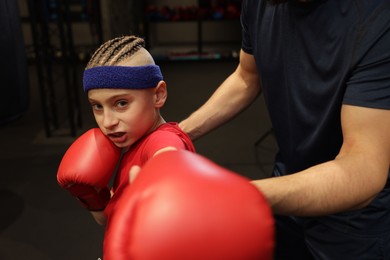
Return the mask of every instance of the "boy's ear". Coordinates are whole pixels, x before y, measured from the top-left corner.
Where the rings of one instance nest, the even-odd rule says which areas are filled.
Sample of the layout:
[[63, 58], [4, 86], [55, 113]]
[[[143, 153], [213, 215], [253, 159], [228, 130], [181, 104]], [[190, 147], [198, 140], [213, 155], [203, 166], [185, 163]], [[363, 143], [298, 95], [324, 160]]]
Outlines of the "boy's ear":
[[164, 81], [160, 81], [157, 86], [156, 86], [154, 90], [155, 98], [155, 106], [158, 108], [160, 108], [164, 105], [167, 98], [168, 92], [167, 94], [167, 89], [166, 82]]

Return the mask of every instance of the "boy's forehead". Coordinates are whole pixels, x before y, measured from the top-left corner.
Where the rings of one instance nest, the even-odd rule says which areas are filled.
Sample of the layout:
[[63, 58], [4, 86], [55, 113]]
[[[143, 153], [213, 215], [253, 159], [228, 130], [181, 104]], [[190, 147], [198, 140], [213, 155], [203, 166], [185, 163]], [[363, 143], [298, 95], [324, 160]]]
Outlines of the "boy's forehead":
[[98, 88], [96, 89], [92, 89], [88, 91], [88, 98], [91, 99], [100, 99], [102, 98], [107, 99], [117, 97], [133, 95], [142, 91], [146, 91], [146, 89], [123, 89], [117, 88], [119, 89], [107, 88]]

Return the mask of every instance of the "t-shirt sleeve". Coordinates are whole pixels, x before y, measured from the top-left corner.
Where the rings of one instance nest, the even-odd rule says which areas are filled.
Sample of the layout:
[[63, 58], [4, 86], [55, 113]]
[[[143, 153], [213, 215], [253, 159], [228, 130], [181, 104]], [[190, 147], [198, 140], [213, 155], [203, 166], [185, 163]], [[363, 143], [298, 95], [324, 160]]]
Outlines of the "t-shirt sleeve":
[[242, 3], [241, 11], [241, 15], [240, 19], [241, 23], [242, 35], [241, 47], [243, 51], [249, 54], [253, 54], [253, 50], [252, 46], [251, 41], [249, 30], [248, 15], [248, 1], [244, 0]]
[[186, 149], [186, 147], [184, 143], [180, 137], [174, 133], [173, 132], [165, 131], [159, 131], [150, 136], [144, 148], [144, 155], [148, 157], [146, 158], [152, 158], [155, 153], [161, 149], [168, 147], [174, 147], [179, 150], [180, 149]]
[[367, 30], [366, 35], [356, 50], [356, 56], [357, 60], [350, 78], [347, 83], [347, 86], [343, 101], [344, 104], [385, 109], [390, 109], [390, 50], [389, 46], [390, 40], [390, 28], [384, 29], [384, 27], [376, 26], [371, 30]]

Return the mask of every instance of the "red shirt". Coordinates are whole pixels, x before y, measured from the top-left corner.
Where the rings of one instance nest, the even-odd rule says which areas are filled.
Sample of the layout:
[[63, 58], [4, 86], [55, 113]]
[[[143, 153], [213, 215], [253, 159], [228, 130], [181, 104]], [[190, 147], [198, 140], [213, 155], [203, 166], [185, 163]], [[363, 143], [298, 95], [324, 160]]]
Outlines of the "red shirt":
[[105, 210], [105, 215], [109, 216], [116, 203], [124, 189], [129, 183], [129, 172], [132, 166], [137, 165], [141, 167], [158, 151], [163, 148], [170, 146], [179, 149], [183, 149], [195, 152], [195, 149], [190, 138], [179, 128], [177, 123], [165, 123], [160, 126], [154, 131], [141, 139], [131, 147], [124, 155], [122, 159], [113, 184], [112, 190], [114, 194]]

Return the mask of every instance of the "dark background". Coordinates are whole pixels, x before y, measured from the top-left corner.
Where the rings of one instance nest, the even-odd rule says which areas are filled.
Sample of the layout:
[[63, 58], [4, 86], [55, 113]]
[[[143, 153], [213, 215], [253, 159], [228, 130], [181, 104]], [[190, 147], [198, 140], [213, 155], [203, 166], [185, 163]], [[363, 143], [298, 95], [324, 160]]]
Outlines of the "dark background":
[[[0, 71], [1, 75], [0, 128], [0, 259], [96, 259], [102, 256], [103, 229], [95, 223], [89, 213], [80, 207], [56, 182], [56, 172], [62, 156], [70, 144], [87, 129], [95, 126], [91, 111], [81, 90], [82, 71], [91, 52], [103, 41], [122, 34], [134, 33], [150, 40], [148, 46], [161, 68], [168, 86], [168, 101], [162, 111], [163, 117], [168, 121], [180, 121], [201, 105], [236, 67], [240, 41], [239, 20], [234, 17], [223, 17], [223, 9], [217, 9], [217, 1], [173, 1], [198, 12], [200, 6], [214, 12], [214, 20], [203, 15], [202, 19], [184, 18], [191, 9], [182, 8], [180, 13], [176, 5], [170, 5], [171, 15], [181, 13], [177, 21], [153, 21], [146, 17], [145, 6], [150, 8], [148, 1], [67, 1], [72, 4], [65, 8], [62, 1], [32, 1], [41, 5], [31, 7], [28, 0], [2, 0], [0, 4], [0, 27], [4, 33], [0, 36]], [[236, 172], [251, 179], [267, 177], [271, 170], [276, 146], [272, 134], [266, 135], [262, 142], [256, 143], [271, 128], [261, 96], [253, 105], [229, 123], [194, 143], [199, 153]], [[159, 12], [169, 5], [169, 1], [151, 1]], [[98, 3], [98, 11], [87, 11], [86, 7]], [[218, 1], [224, 4], [238, 1]], [[61, 25], [64, 31], [61, 35]]]

